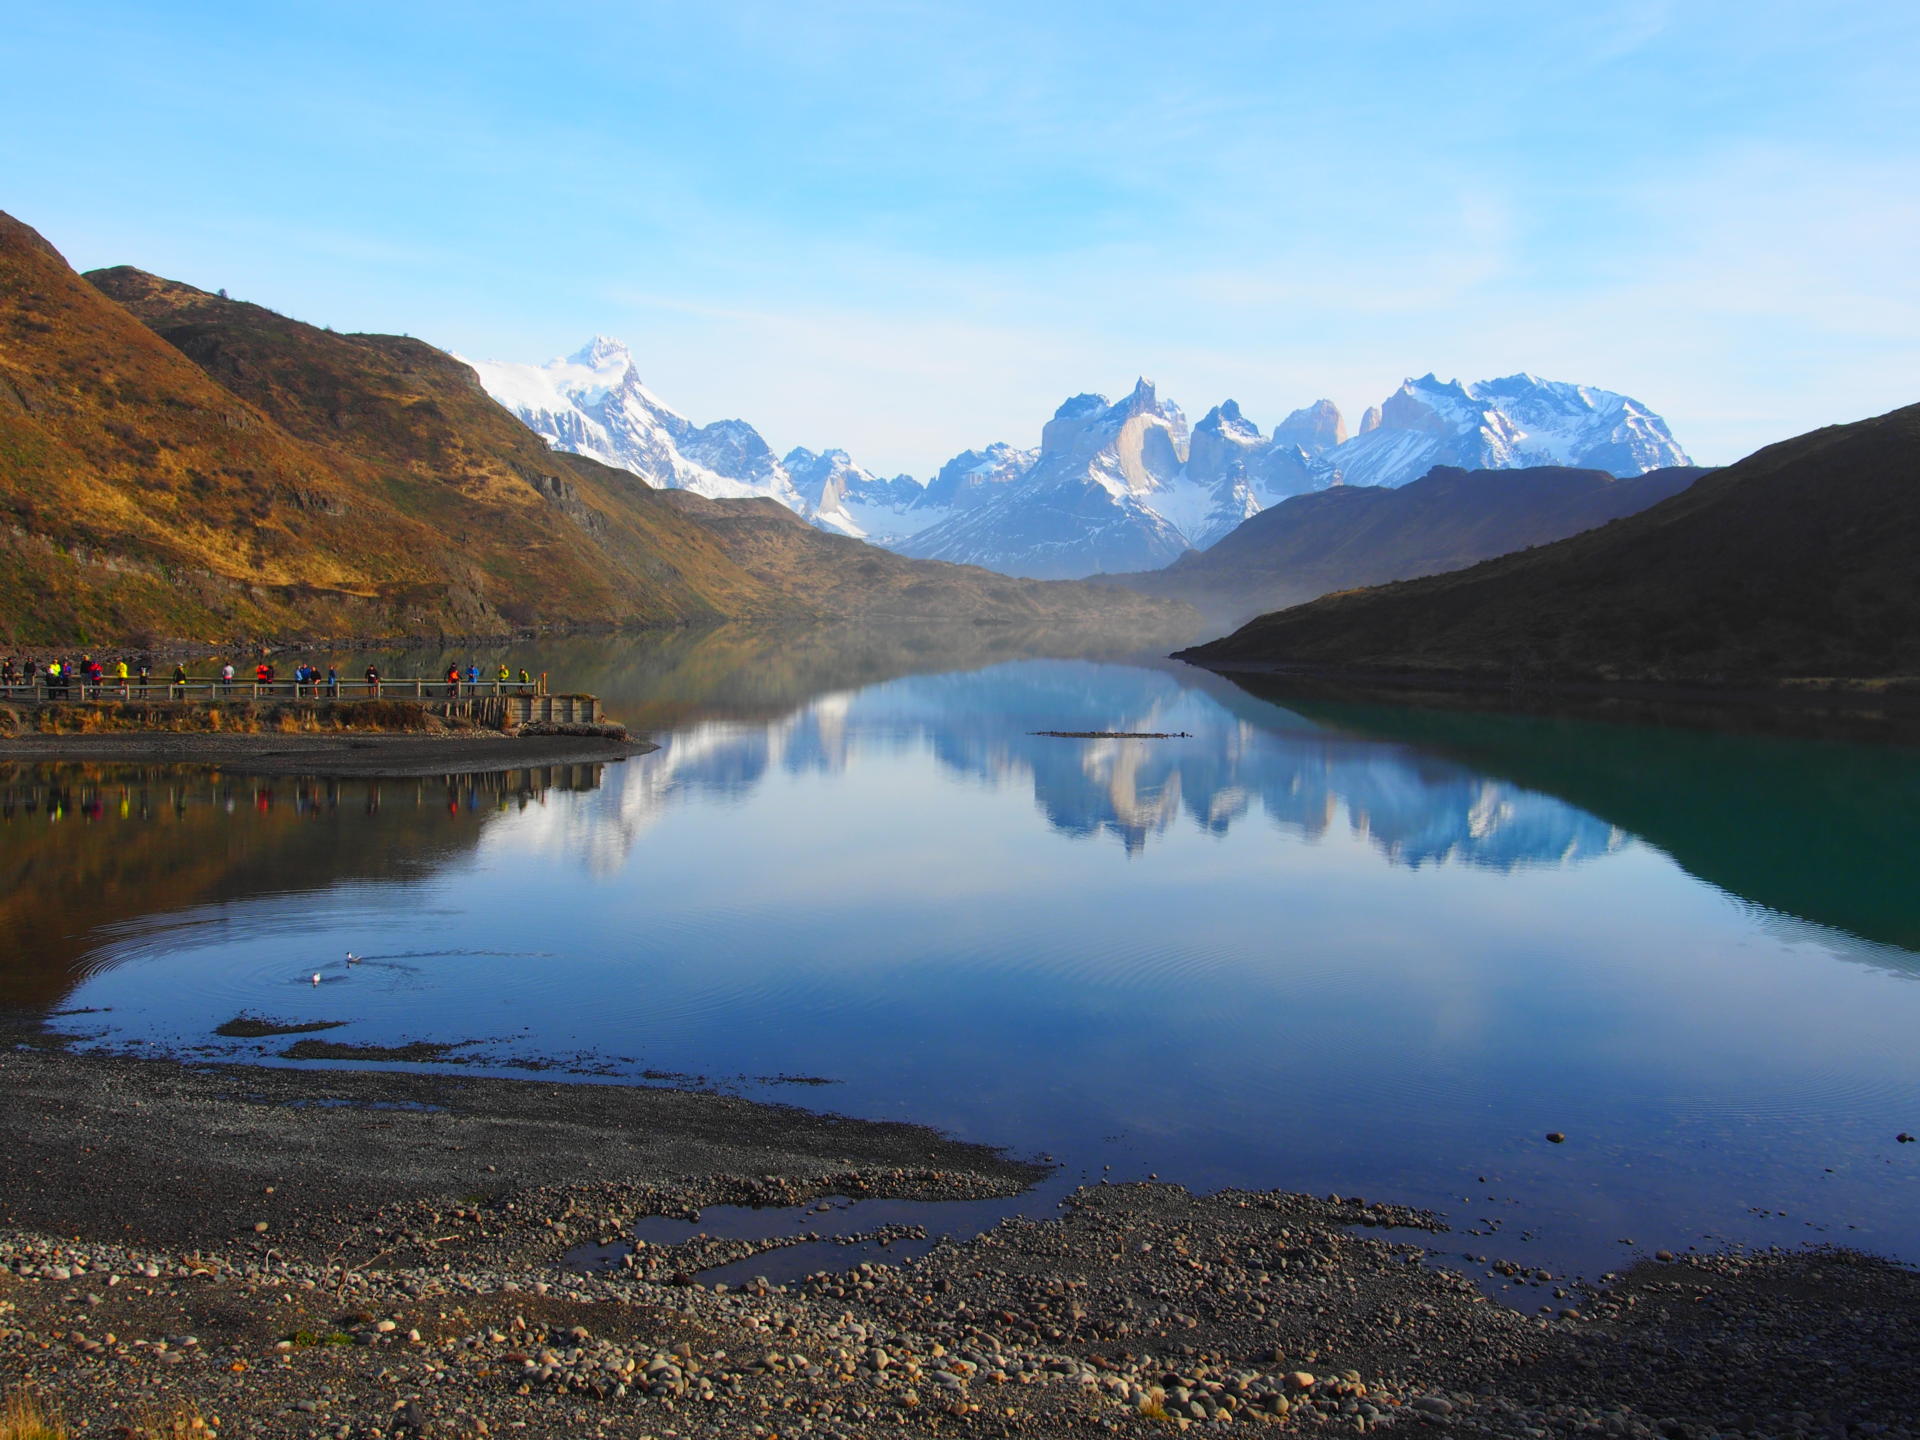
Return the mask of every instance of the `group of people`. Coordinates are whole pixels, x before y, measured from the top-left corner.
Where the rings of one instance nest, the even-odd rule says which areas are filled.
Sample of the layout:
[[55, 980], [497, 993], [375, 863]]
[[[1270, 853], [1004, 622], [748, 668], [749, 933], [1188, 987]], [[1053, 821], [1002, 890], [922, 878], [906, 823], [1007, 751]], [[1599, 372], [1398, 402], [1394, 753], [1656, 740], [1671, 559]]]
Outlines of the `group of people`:
[[[465, 685], [469, 693], [477, 693], [482, 682], [482, 673], [477, 663], [470, 663], [464, 673], [457, 664], [449, 664], [445, 677], [448, 696], [458, 696]], [[502, 662], [493, 678], [502, 687], [516, 683], [513, 673], [507, 664]], [[518, 671], [517, 684], [524, 687], [532, 683], [529, 673], [524, 667]]]
[[[65, 699], [148, 697], [153, 683], [150, 661], [143, 656], [130, 661], [123, 657], [107, 664], [87, 653], [76, 658], [56, 656], [43, 663], [33, 657], [0, 659], [0, 689], [10, 692], [20, 688], [44, 687], [49, 695]], [[176, 665], [172, 683], [185, 683], [185, 670]]]
[[[89, 654], [76, 659], [57, 657], [43, 663], [34, 658], [0, 658], [0, 693], [16, 693], [24, 688], [30, 696], [43, 688], [48, 698], [73, 699], [154, 698], [162, 682], [168, 695], [183, 695], [190, 678], [184, 663], [176, 663], [165, 682], [155, 681], [147, 656], [104, 663]], [[338, 698], [341, 693], [338, 666], [303, 663], [295, 667], [291, 679], [296, 696]], [[450, 663], [445, 676], [449, 696], [479, 692], [483, 674], [476, 662], [463, 669]], [[502, 686], [530, 687], [534, 680], [524, 667], [515, 674], [503, 661], [492, 678]], [[217, 666], [210, 678], [221, 692], [231, 692], [239, 675], [231, 659]], [[282, 683], [275, 664], [263, 659], [253, 667], [252, 682], [264, 686]], [[365, 671], [365, 693], [378, 697], [383, 679], [377, 666], [369, 664]]]

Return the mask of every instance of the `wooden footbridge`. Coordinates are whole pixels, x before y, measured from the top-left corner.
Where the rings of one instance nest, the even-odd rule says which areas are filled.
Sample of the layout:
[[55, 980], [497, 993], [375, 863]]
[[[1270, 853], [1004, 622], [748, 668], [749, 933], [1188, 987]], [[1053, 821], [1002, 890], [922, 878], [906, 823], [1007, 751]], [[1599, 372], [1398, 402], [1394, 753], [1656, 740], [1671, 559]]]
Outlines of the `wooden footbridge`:
[[[430, 713], [470, 719], [477, 724], [503, 729], [538, 723], [593, 724], [604, 719], [598, 696], [551, 693], [544, 677], [528, 681], [460, 681], [415, 677], [326, 681], [188, 679], [184, 681], [106, 677], [96, 683], [73, 676], [50, 681], [42, 676], [30, 684], [0, 685], [0, 701], [31, 706], [132, 704], [190, 707], [208, 707], [247, 702], [302, 702], [344, 709], [370, 701], [402, 701], [419, 704]], [[350, 713], [340, 717], [351, 724]]]

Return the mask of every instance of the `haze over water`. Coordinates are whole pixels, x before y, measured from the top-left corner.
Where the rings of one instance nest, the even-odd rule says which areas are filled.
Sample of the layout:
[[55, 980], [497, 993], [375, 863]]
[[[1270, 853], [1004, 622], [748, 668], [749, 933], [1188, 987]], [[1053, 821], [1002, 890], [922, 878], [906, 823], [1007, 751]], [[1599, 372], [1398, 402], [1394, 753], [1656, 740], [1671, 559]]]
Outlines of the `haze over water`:
[[[573, 643], [509, 657], [598, 691], [662, 749], [601, 770], [451, 782], [271, 781], [164, 768], [41, 767], [7, 772], [0, 853], [25, 943], [0, 972], [0, 1003], [76, 1011], [55, 1024], [103, 1043], [270, 1057], [288, 1042], [220, 1041], [212, 1030], [238, 1014], [349, 1022], [327, 1040], [480, 1042], [451, 1052], [490, 1069], [561, 1058], [603, 1081], [695, 1076], [757, 1096], [873, 1118], [900, 1118], [1065, 1162], [1070, 1173], [1352, 1194], [1442, 1209], [1457, 1229], [1437, 1245], [1595, 1275], [1641, 1252], [1705, 1242], [1841, 1242], [1920, 1259], [1920, 1147], [1893, 1138], [1920, 1127], [1920, 754], [1904, 750], [1398, 708], [1274, 703], [1174, 662], [1005, 658], [1013, 643], [731, 633]], [[1061, 740], [1041, 729], [1188, 732], [1163, 740]]]

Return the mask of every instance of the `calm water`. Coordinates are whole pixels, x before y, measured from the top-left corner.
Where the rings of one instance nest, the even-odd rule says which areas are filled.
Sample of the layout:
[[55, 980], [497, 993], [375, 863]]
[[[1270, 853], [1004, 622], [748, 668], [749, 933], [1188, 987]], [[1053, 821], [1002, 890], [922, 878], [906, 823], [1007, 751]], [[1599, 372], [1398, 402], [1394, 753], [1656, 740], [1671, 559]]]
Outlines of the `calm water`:
[[[1094, 1174], [1357, 1194], [1446, 1210], [1468, 1249], [1596, 1275], [1640, 1251], [1693, 1243], [1843, 1241], [1920, 1259], [1920, 1146], [1894, 1142], [1920, 1118], [1920, 753], [1905, 750], [1354, 705], [1280, 705], [1173, 662], [1013, 658], [1030, 636], [761, 635], [732, 631], [651, 642], [578, 642], [513, 657], [605, 695], [615, 713], [655, 728], [661, 751], [616, 765], [448, 782], [261, 781], [198, 770], [50, 767], [2, 772], [0, 1004], [71, 1012], [54, 1023], [97, 1040], [258, 1058], [287, 1043], [220, 1040], [213, 1029], [240, 1014], [348, 1022], [328, 1039], [475, 1042], [454, 1053], [492, 1069], [560, 1059], [603, 1080], [690, 1076], [793, 1104], [924, 1122]], [[1137, 741], [1047, 739], [1035, 729], [1186, 731], [1191, 738]]]

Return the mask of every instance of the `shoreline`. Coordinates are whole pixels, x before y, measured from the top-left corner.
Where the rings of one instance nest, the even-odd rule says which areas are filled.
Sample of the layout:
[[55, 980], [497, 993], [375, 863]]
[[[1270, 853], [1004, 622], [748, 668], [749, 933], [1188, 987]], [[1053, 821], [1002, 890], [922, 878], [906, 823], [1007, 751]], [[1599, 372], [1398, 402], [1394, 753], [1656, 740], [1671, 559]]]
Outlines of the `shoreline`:
[[475, 730], [452, 733], [348, 731], [322, 733], [120, 732], [69, 735], [31, 734], [0, 739], [0, 765], [42, 763], [143, 763], [211, 766], [243, 773], [272, 776], [303, 775], [381, 779], [419, 778], [453, 774], [491, 774], [545, 766], [608, 763], [657, 750], [651, 741], [563, 735], [510, 736], [497, 731]]
[[1810, 684], [1778, 686], [1639, 681], [1519, 681], [1470, 672], [1397, 670], [1296, 665], [1269, 661], [1206, 661], [1176, 651], [1168, 657], [1271, 694], [1512, 713], [1539, 713], [1643, 723], [1920, 744], [1920, 682], [1900, 677], [1901, 689], [1817, 688]]
[[1234, 1192], [1202, 1197], [1165, 1183], [1082, 1185], [1051, 1220], [1014, 1220], [901, 1267], [880, 1262], [779, 1287], [689, 1285], [687, 1272], [752, 1255], [753, 1244], [713, 1239], [636, 1248], [613, 1270], [588, 1273], [563, 1263], [574, 1245], [618, 1243], [636, 1215], [690, 1215], [711, 1204], [792, 1205], [834, 1193], [936, 1200], [1014, 1194], [1045, 1168], [905, 1123], [861, 1121], [694, 1091], [402, 1072], [268, 1068], [68, 1053], [29, 1024], [0, 1053], [0, 1388], [30, 1385], [88, 1437], [118, 1434], [133, 1400], [216, 1418], [221, 1432], [274, 1437], [546, 1435], [1162, 1435], [1200, 1423], [1351, 1435], [1384, 1425], [1413, 1434], [1672, 1436], [1906, 1434], [1920, 1394], [1920, 1273], [1835, 1250], [1651, 1260], [1593, 1292], [1522, 1270], [1539, 1315], [1493, 1304], [1411, 1242], [1437, 1218], [1362, 1199]]

